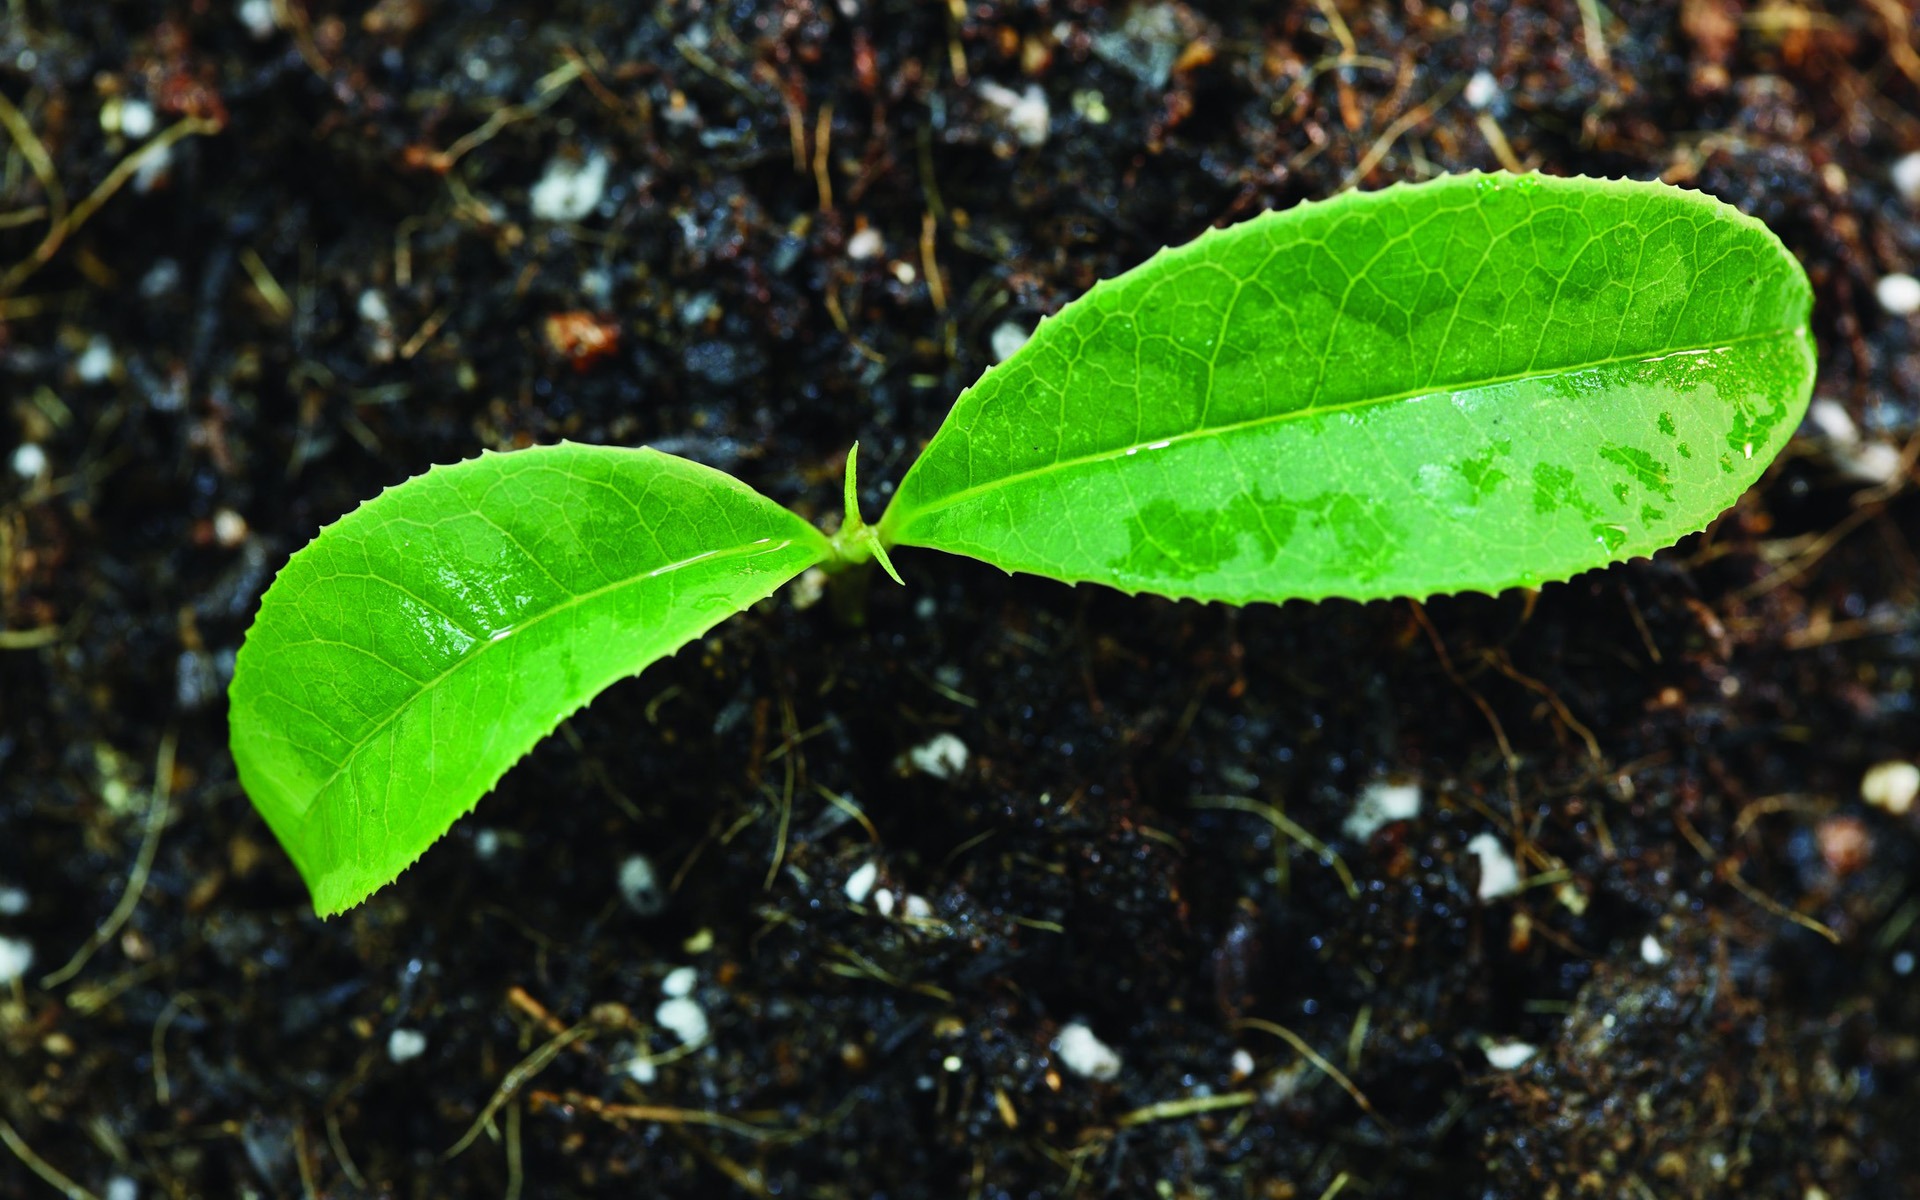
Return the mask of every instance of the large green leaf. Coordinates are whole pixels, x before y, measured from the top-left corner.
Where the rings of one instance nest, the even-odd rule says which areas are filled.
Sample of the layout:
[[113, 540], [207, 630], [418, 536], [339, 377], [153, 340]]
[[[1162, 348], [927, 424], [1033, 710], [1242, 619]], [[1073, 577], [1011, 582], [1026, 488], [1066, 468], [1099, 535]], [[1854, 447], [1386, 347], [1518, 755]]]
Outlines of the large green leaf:
[[409, 865], [541, 738], [610, 683], [639, 670], [756, 601], [831, 552], [824, 538], [805, 521], [719, 472], [654, 451], [563, 445], [474, 459], [430, 472], [386, 491], [322, 532], [291, 560], [268, 591], [237, 660], [230, 696], [231, 745], [243, 785], [303, 874], [323, 916], [355, 904]]
[[1173, 595], [1238, 601], [1335, 596], [1365, 598], [1534, 585], [1659, 548], [1708, 523], [1752, 483], [1794, 429], [1812, 388], [1811, 294], [1802, 270], [1765, 226], [1704, 195], [1647, 183], [1469, 175], [1307, 204], [1208, 234], [1101, 285], [1040, 326], [1028, 344], [966, 392], [900, 487], [879, 528], [883, 541], [971, 554], [1003, 568]]

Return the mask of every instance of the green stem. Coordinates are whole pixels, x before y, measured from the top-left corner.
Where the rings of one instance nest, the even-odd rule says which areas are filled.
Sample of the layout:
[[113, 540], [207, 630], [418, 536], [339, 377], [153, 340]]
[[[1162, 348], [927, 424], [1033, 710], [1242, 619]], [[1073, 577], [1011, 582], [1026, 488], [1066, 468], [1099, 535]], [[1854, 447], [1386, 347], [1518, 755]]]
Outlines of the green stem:
[[830, 575], [875, 560], [895, 583], [905, 585], [891, 561], [877, 529], [866, 524], [860, 514], [857, 493], [857, 461], [858, 443], [854, 442], [847, 456], [843, 490], [844, 516], [840, 530], [829, 538], [835, 557], [823, 566]]

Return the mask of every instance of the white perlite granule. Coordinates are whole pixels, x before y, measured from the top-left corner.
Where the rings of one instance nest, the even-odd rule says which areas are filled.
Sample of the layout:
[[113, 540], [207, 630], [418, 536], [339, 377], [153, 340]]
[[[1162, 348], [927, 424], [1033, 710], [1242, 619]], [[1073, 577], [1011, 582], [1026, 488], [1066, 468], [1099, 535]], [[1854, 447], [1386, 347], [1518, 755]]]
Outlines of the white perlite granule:
[[1119, 1055], [1097, 1037], [1087, 1025], [1076, 1021], [1064, 1026], [1051, 1044], [1062, 1065], [1073, 1074], [1098, 1081], [1107, 1081], [1117, 1077], [1123, 1063]]

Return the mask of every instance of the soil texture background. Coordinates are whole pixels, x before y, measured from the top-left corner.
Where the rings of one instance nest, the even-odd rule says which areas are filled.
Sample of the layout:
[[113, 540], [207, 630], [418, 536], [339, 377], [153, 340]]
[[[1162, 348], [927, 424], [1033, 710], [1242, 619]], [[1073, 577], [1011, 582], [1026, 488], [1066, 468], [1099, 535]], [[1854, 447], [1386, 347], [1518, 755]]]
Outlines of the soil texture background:
[[[1165, 3], [930, 0], [378, 0], [0, 1], [0, 980], [0, 1196], [1027, 1198], [1896, 1198], [1920, 1195], [1920, 818], [1861, 793], [1920, 756], [1920, 327], [1897, 278], [1919, 265], [1920, 13], [1913, 0]], [[392, 888], [325, 924], [233, 776], [222, 689], [259, 594], [289, 553], [360, 500], [433, 464], [557, 439], [663, 448], [727, 470], [804, 514], [831, 521], [848, 444], [859, 438], [869, 518], [962, 388], [1045, 314], [1165, 245], [1263, 210], [1457, 169], [1665, 178], [1762, 217], [1805, 263], [1816, 290], [1817, 412], [1762, 484], [1702, 536], [1533, 595], [1224, 609], [1007, 577], [975, 562], [904, 552], [856, 627], [789, 591], [608, 693], [564, 725]], [[1418, 810], [1371, 830], [1351, 818], [1390, 787]], [[1521, 888], [1482, 896], [1510, 860]]]

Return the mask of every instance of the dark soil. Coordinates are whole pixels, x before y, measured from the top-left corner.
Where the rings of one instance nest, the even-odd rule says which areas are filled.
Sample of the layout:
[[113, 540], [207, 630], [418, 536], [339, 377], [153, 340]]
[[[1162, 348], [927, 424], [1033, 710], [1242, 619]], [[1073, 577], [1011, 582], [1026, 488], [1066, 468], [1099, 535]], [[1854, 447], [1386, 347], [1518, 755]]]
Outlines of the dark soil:
[[[1915, 1], [1167, 4], [842, 0], [628, 5], [605, 1], [9, 0], [0, 10], [0, 278], [0, 935], [35, 961], [0, 997], [0, 1196], [158, 1196], [1459, 1197], [1909, 1197], [1920, 1194], [1920, 825], [1860, 800], [1868, 767], [1918, 755], [1920, 326], [1875, 302], [1878, 280], [1920, 266], [1920, 216], [1894, 192], [1891, 164], [1920, 147]], [[1019, 328], [1165, 244], [1267, 207], [1502, 161], [1699, 186], [1765, 219], [1804, 261], [1818, 290], [1819, 393], [1898, 463], [1810, 428], [1732, 514], [1672, 551], [1525, 596], [1230, 609], [1062, 587], [946, 557], [902, 555], [909, 588], [875, 587], [863, 629], [777, 599], [594, 702], [392, 888], [326, 924], [233, 778], [221, 688], [259, 592], [288, 553], [357, 501], [434, 463], [556, 438], [659, 446], [719, 466], [810, 514], [835, 510], [845, 447], [862, 440], [869, 517], [1009, 321]], [[609, 165], [603, 198], [574, 222], [535, 219], [529, 193], [556, 158]], [[681, 1058], [654, 1016], [667, 972], [690, 965], [712, 1040]], [[1342, 832], [1360, 790], [1387, 776], [1418, 783], [1422, 812], [1360, 841]], [[1053, 1040], [1079, 1020], [1121, 1056], [1109, 1082], [1067, 1070]], [[1482, 902], [1480, 834], [1518, 851], [1525, 889]], [[644, 916], [620, 894], [622, 865], [643, 854], [671, 887], [663, 911]], [[167, 161], [84, 205], [138, 146], [189, 120]], [[846, 881], [869, 862], [892, 897], [924, 897], [928, 919], [849, 902]], [[1045, 96], [1045, 145], [1030, 146], [987, 84]], [[911, 768], [908, 751], [944, 731], [971, 751], [950, 781]], [[1244, 801], [1270, 806], [1329, 844], [1355, 882], [1288, 837]], [[611, 353], [570, 355], [589, 324], [618, 337]], [[105, 941], [69, 978], [50, 978], [101, 929]], [[644, 1085], [626, 1065], [644, 1051], [664, 1059]], [[1277, 1028], [1351, 1079], [1343, 1089]]]

